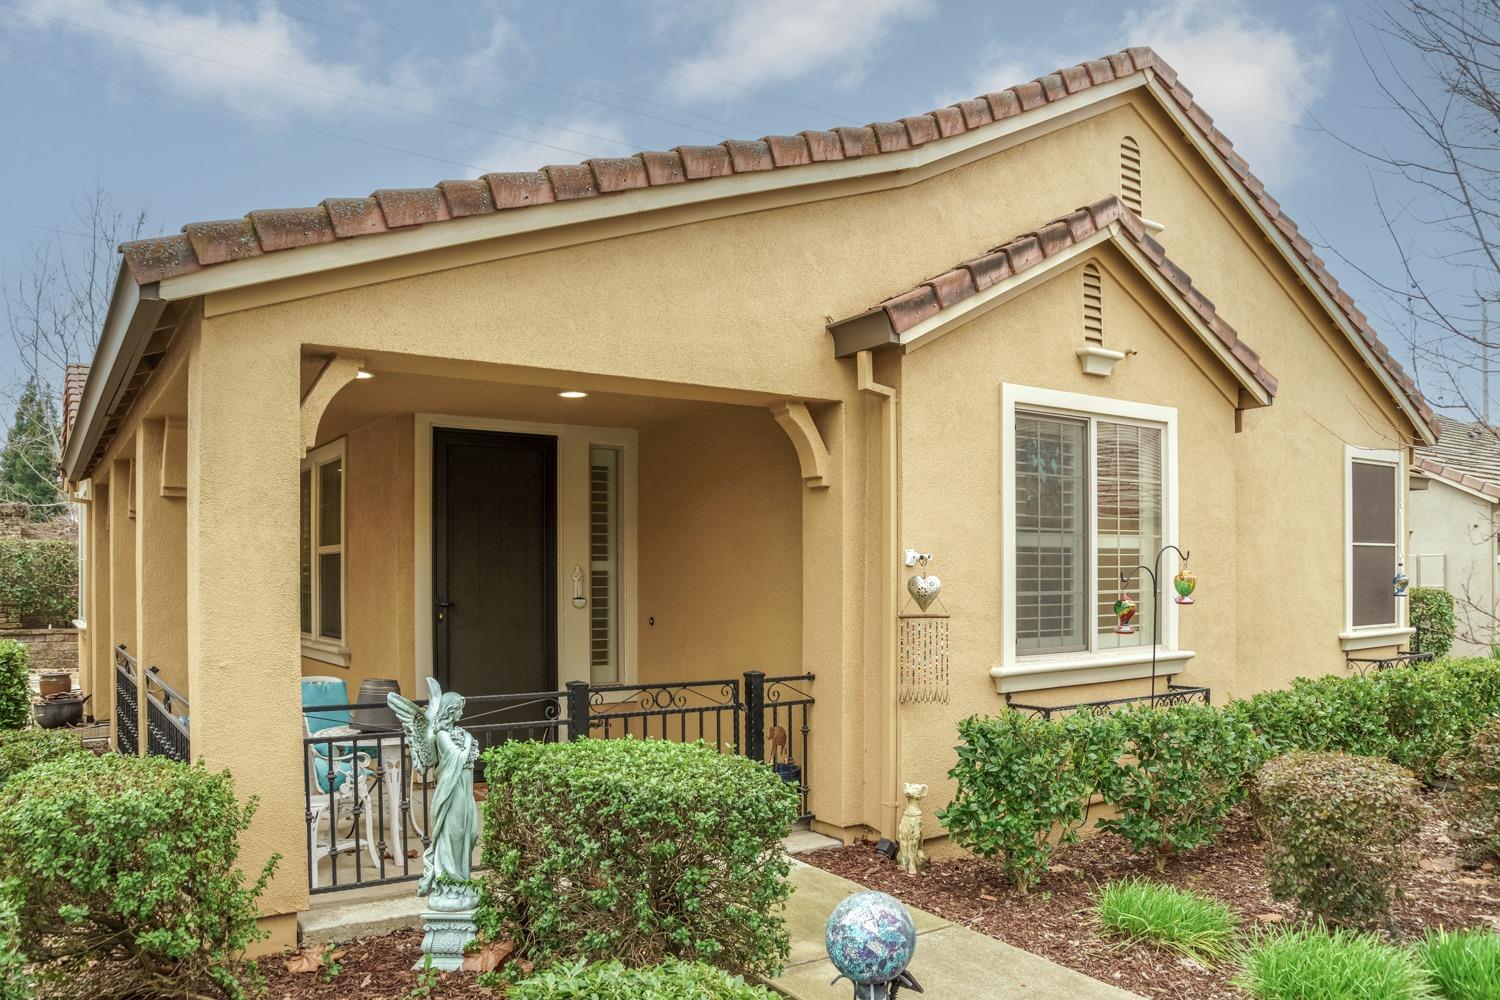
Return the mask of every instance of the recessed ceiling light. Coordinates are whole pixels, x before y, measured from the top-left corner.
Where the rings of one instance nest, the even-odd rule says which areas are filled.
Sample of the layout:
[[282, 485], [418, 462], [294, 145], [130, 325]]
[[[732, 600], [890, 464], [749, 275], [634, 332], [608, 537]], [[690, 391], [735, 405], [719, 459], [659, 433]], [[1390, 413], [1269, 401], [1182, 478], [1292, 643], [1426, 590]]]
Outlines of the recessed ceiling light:
[[579, 399], [587, 397], [589, 395], [586, 391], [572, 390], [558, 391], [558, 397], [569, 399]]
[[356, 378], [361, 380], [374, 378], [374, 373], [363, 369], [357, 370]]

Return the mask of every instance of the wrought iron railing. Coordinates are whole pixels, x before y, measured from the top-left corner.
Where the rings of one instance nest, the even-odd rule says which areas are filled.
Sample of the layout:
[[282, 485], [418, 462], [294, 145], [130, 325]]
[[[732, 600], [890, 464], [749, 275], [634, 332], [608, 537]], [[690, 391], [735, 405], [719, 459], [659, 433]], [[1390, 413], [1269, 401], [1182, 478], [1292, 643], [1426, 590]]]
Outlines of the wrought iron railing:
[[188, 699], [165, 682], [155, 667], [151, 667], [146, 674], [145, 696], [147, 708], [146, 731], [146, 749], [148, 754], [164, 756], [185, 763], [191, 763], [191, 748], [189, 730], [190, 707]]
[[115, 713], [114, 724], [116, 749], [122, 754], [135, 755], [139, 753], [138, 723], [138, 698], [137, 663], [128, 653], [124, 644], [115, 647]]
[[1074, 703], [1054, 706], [1041, 706], [1016, 702], [1011, 695], [1006, 695], [1006, 703], [1013, 710], [1028, 712], [1045, 721], [1051, 721], [1055, 716], [1078, 711], [1106, 712], [1132, 704], [1148, 703], [1158, 707], [1166, 707], [1185, 704], [1210, 704], [1211, 690], [1206, 687], [1183, 686], [1169, 683], [1165, 691], [1155, 695], [1143, 695], [1089, 702]]
[[[644, 737], [679, 742], [701, 741], [722, 751], [769, 761], [785, 779], [798, 785], [804, 817], [808, 814], [808, 770], [812, 674], [770, 678], [753, 671], [740, 678], [661, 685], [593, 685], [576, 681], [561, 691], [468, 697], [460, 723], [486, 747], [514, 739], [550, 742], [584, 738]], [[404, 732], [355, 723], [362, 713], [387, 708], [383, 702], [304, 706], [304, 782], [310, 891], [324, 893], [357, 886], [413, 880], [421, 876], [420, 859], [429, 843], [429, 776], [415, 767]]]

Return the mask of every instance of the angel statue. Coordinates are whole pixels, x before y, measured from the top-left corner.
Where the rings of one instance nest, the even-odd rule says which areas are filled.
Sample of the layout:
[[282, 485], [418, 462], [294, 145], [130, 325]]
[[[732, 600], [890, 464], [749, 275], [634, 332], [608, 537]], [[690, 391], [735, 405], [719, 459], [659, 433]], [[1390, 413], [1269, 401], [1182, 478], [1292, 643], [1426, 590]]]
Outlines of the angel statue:
[[417, 887], [419, 896], [433, 896], [428, 910], [422, 914], [427, 926], [422, 951], [432, 957], [433, 968], [452, 970], [462, 964], [463, 948], [474, 936], [472, 917], [479, 896], [469, 883], [473, 851], [479, 835], [479, 818], [474, 796], [474, 767], [480, 753], [477, 738], [457, 725], [466, 701], [455, 692], [444, 693], [436, 680], [427, 678], [430, 699], [425, 709], [394, 691], [387, 695], [387, 704], [400, 720], [410, 744], [414, 765], [422, 770], [436, 769], [436, 785], [429, 802], [429, 843], [423, 855], [424, 869]]

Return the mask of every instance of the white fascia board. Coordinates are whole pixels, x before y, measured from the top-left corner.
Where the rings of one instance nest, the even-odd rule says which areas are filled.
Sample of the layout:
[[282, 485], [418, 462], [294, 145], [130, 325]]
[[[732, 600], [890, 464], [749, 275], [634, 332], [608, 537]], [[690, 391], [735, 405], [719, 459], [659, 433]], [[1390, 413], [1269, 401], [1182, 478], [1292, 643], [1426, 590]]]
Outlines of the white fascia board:
[[[742, 196], [804, 188], [852, 179], [886, 177], [890, 188], [913, 183], [955, 161], [954, 166], [1028, 139], [1052, 122], [1147, 85], [1148, 75], [1143, 71], [1072, 94], [1028, 112], [912, 149], [868, 156], [632, 190], [594, 197], [532, 206], [266, 254], [226, 263], [160, 281], [162, 297], [171, 301], [387, 259], [554, 228], [721, 201], [728, 216], [740, 210], [726, 202]], [[844, 192], [830, 191], [826, 197], [840, 197]]]
[[1342, 308], [1332, 297], [1302, 257], [1268, 215], [1232, 168], [1190, 120], [1154, 71], [1147, 70], [1148, 81], [1147, 88], [1203, 159], [1245, 208], [1263, 234], [1277, 249], [1354, 347], [1361, 358], [1391, 395], [1417, 431], [1423, 444], [1436, 444], [1436, 437], [1402, 388], [1371, 349]]

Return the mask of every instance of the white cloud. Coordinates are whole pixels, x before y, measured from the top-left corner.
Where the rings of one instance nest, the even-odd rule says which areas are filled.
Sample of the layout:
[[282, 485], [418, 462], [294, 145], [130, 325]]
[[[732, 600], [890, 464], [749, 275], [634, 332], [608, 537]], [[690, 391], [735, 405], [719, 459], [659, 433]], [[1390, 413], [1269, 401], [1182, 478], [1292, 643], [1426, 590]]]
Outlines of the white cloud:
[[464, 159], [482, 168], [478, 173], [496, 171], [532, 171], [545, 164], [576, 162], [580, 158], [550, 147], [578, 148], [581, 141], [589, 147], [599, 149], [598, 156], [621, 156], [624, 150], [607, 148], [605, 143], [595, 140], [581, 140], [570, 129], [600, 137], [625, 147], [629, 146], [626, 130], [617, 122], [590, 116], [577, 116], [553, 126], [536, 126], [514, 127], [506, 129], [516, 138], [502, 138]]
[[[339, 94], [357, 94], [377, 101], [420, 107], [429, 102], [398, 87], [366, 84], [350, 76], [367, 76], [356, 63], [333, 61], [317, 53], [314, 30], [271, 8], [249, 9], [243, 17], [213, 11], [193, 12], [172, 4], [138, 1], [105, 5], [94, 0], [48, 0], [44, 7], [14, 9], [17, 21], [39, 31], [58, 32], [149, 71], [156, 86], [242, 111], [260, 114], [310, 113], [328, 115], [347, 109], [349, 101]], [[416, 75], [409, 64], [400, 66], [408, 87]], [[363, 43], [348, 35], [355, 50]]]
[[[678, 100], [711, 100], [742, 93], [741, 87], [759, 87], [831, 70], [836, 81], [848, 86], [863, 77], [871, 52], [899, 22], [921, 18], [933, 10], [931, 0], [735, 0], [731, 3], [692, 5], [700, 16], [684, 10], [683, 16], [700, 24], [716, 26], [706, 47], [670, 73], [664, 86]], [[703, 11], [712, 11], [712, 19], [702, 20]]]
[[1302, 169], [1302, 137], [1297, 128], [1308, 121], [1307, 110], [1323, 92], [1331, 68], [1327, 35], [1331, 12], [1318, 13], [1313, 30], [1301, 36], [1252, 13], [1244, 3], [1219, 0], [1168, 0], [1128, 12], [1123, 23], [1127, 45], [1150, 45], [1180, 74], [1182, 81], [1261, 178], [1269, 183], [1284, 182]]

